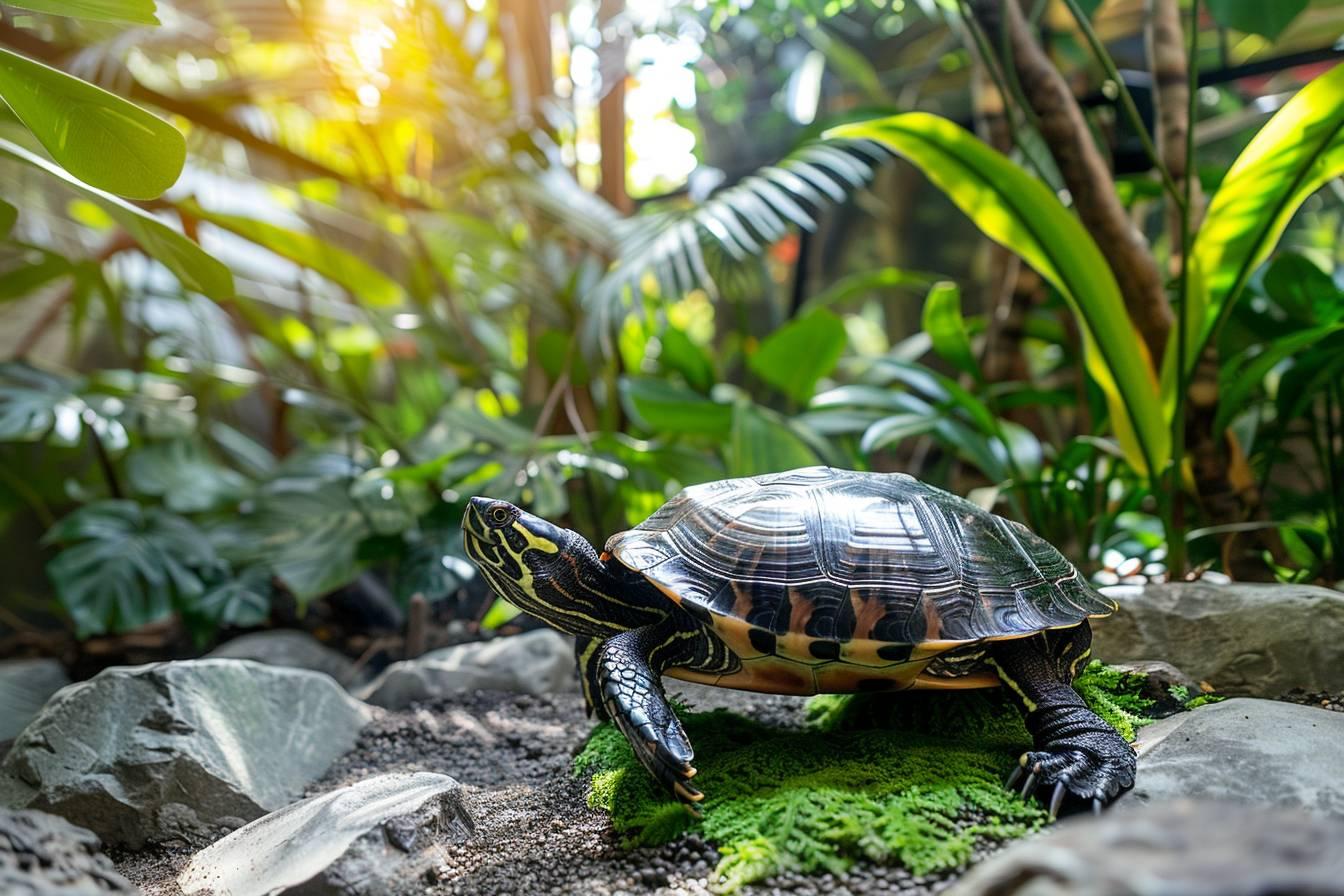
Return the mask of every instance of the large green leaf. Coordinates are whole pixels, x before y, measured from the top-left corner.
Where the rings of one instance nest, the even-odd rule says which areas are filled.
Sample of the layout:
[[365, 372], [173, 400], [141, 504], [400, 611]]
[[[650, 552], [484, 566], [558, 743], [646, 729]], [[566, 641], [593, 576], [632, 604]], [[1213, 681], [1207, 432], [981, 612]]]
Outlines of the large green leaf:
[[124, 411], [122, 402], [109, 402], [102, 396], [83, 394], [87, 384], [82, 380], [58, 376], [20, 362], [0, 363], [0, 441], [47, 441], [52, 444], [70, 446], [77, 444], [86, 426], [92, 428], [109, 451], [121, 451], [128, 442], [127, 431], [111, 411]]
[[1263, 273], [1263, 286], [1265, 293], [1279, 305], [1292, 321], [1302, 323], [1331, 323], [1344, 317], [1344, 293], [1335, 283], [1331, 276], [1310, 260], [1296, 252], [1284, 252], [1279, 254]]
[[1270, 40], [1276, 39], [1295, 18], [1306, 9], [1309, 0], [1206, 0], [1209, 13], [1219, 25], [1240, 31], [1260, 35]]
[[155, 0], [9, 0], [8, 5], [23, 9], [54, 15], [106, 22], [158, 25]]
[[638, 424], [651, 431], [669, 435], [692, 434], [726, 438], [732, 428], [733, 410], [731, 405], [715, 402], [682, 386], [652, 378], [626, 377], [621, 380], [621, 396], [627, 412]]
[[268, 568], [290, 591], [302, 605], [352, 581], [362, 569], [357, 554], [360, 542], [372, 531], [350, 495], [351, 479], [312, 474], [308, 469], [295, 471], [292, 467], [260, 490], [251, 513], [239, 520], [242, 530], [225, 554], [236, 561]]
[[[1344, 171], [1344, 65], [1338, 65], [1305, 86], [1269, 120], [1237, 158], [1214, 195], [1191, 249], [1192, 286], [1185, 316], [1187, 336], [1184, 358], [1187, 373], [1193, 368], [1203, 348], [1239, 298], [1252, 273], [1268, 258], [1295, 212], [1311, 194]], [[1163, 364], [1163, 400], [1169, 408], [1173, 403], [1175, 390], [1176, 336], [1175, 330]]]
[[137, 242], [143, 250], [173, 272], [186, 288], [217, 299], [233, 296], [233, 278], [228, 268], [205, 252], [196, 243], [141, 209], [109, 193], [86, 184], [52, 163], [7, 140], [0, 139], [0, 152], [25, 162], [75, 187], [100, 202], [103, 207]]
[[82, 80], [0, 48], [0, 96], [59, 164], [83, 182], [115, 194], [138, 199], [154, 199], [174, 184], [182, 170], [186, 155], [185, 139], [174, 127], [139, 107]]
[[725, 451], [729, 476], [743, 476], [782, 471], [817, 464], [819, 459], [816, 453], [788, 424], [783, 418], [769, 410], [743, 400], [733, 406], [731, 434]]
[[295, 263], [309, 268], [348, 289], [358, 301], [376, 307], [393, 307], [403, 304], [407, 295], [398, 283], [353, 252], [334, 245], [313, 234], [296, 231], [256, 219], [206, 211], [193, 203], [183, 208], [202, 219], [251, 241]]
[[946, 280], [934, 285], [926, 298], [922, 318], [923, 327], [930, 337], [935, 352], [958, 370], [979, 379], [981, 378], [979, 366], [974, 356], [962, 312], [960, 292], [956, 285]]
[[79, 637], [110, 631], [125, 631], [162, 619], [205, 592], [200, 573], [215, 568], [219, 562], [207, 538], [187, 519], [153, 508], [144, 508], [132, 501], [110, 500], [90, 503], [59, 522], [44, 538], [45, 543], [64, 546], [47, 568], [61, 602], [74, 619]]
[[824, 308], [818, 308], [780, 327], [762, 342], [758, 350], [749, 356], [749, 366], [762, 379], [797, 403], [804, 403], [812, 397], [818, 381], [832, 371], [843, 353], [847, 340], [844, 324], [838, 316]]
[[146, 444], [131, 453], [127, 462], [128, 480], [139, 494], [161, 498], [168, 509], [180, 513], [202, 512], [215, 509], [228, 502], [237, 500], [247, 485], [247, 480], [236, 472], [219, 464], [208, 456], [199, 441], [192, 438]]
[[1114, 429], [1132, 465], [1141, 470], [1160, 472], [1170, 459], [1170, 436], [1159, 407], [1156, 375], [1139, 334], [1129, 319], [1117, 284], [1098, 247], [1083, 227], [1046, 186], [962, 128], [945, 119], [926, 113], [910, 113], [840, 127], [827, 135], [875, 140], [911, 161], [991, 238], [1018, 254], [1061, 293], [1076, 316], [1083, 336], [1086, 369], [1106, 395]]
[[251, 627], [263, 624], [270, 615], [272, 591], [268, 576], [264, 570], [255, 568], [207, 588], [206, 592], [184, 609], [184, 614], [190, 620], [198, 619], [212, 626], [224, 625], [240, 627]]

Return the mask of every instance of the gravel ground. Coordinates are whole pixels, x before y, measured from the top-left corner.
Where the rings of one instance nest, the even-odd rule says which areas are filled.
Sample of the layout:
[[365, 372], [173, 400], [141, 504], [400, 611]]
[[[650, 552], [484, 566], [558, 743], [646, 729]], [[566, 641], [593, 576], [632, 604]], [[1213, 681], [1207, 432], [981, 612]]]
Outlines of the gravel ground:
[[[622, 850], [605, 815], [586, 808], [587, 783], [569, 775], [570, 762], [592, 728], [577, 693], [545, 697], [480, 692], [397, 712], [384, 712], [365, 729], [355, 749], [335, 763], [324, 778], [308, 789], [311, 796], [377, 773], [397, 771], [433, 771], [451, 775], [464, 785], [464, 802], [477, 824], [477, 835], [462, 843], [444, 843], [438, 883], [416, 890], [440, 896], [696, 896], [710, 893], [710, 877], [719, 857], [713, 846], [692, 835], [655, 849]], [[745, 896], [822, 896], [921, 896], [944, 890], [956, 875], [914, 877], [901, 868], [863, 867], [843, 876], [788, 874], [739, 891]], [[794, 726], [802, 723], [803, 700], [687, 686], [676, 686], [672, 694], [696, 709], [730, 708], [776, 725]], [[190, 849], [158, 848], [136, 853], [110, 853], [120, 872], [153, 896], [180, 896], [174, 879], [193, 853]]]
[[1288, 702], [1317, 707], [1336, 712], [1344, 712], [1344, 693], [1332, 694], [1322, 692], [1316, 693], [1307, 693], [1298, 688], [1284, 695], [1281, 699]]
[[[477, 835], [463, 843], [444, 843], [438, 882], [416, 891], [441, 896], [697, 896], [710, 893], [710, 876], [719, 856], [713, 847], [693, 835], [655, 849], [622, 850], [604, 814], [586, 808], [586, 783], [569, 775], [570, 762], [592, 728], [577, 693], [546, 697], [480, 692], [396, 712], [382, 712], [364, 731], [355, 749], [339, 760], [307, 793], [318, 794], [380, 772], [429, 771], [449, 774], [465, 785], [464, 802], [478, 824]], [[922, 896], [946, 889], [958, 874], [914, 877], [903, 869], [864, 865], [843, 876], [787, 874], [740, 891], [745, 896]], [[783, 728], [802, 725], [804, 700], [677, 684], [670, 688], [674, 697], [696, 710], [727, 708]], [[110, 853], [120, 872], [153, 896], [181, 896], [173, 880], [192, 854], [191, 848], [158, 848], [140, 853]], [[1344, 712], [1344, 694], [1308, 694], [1298, 691], [1283, 700]]]

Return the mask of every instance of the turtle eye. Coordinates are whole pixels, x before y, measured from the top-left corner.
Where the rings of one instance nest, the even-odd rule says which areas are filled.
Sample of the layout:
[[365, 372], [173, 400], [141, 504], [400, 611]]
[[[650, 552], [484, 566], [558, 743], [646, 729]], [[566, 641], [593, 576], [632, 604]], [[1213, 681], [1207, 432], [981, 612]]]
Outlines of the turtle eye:
[[508, 505], [501, 502], [493, 505], [487, 509], [486, 513], [487, 521], [492, 525], [498, 527], [503, 527], [511, 522], [513, 518], [513, 509]]

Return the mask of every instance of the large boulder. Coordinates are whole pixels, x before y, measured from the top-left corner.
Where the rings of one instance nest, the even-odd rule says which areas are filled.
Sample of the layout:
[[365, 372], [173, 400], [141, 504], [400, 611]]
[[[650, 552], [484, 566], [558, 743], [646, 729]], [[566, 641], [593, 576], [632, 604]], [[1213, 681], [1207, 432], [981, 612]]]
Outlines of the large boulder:
[[434, 871], [443, 839], [463, 839], [472, 833], [475, 825], [461, 803], [459, 784], [451, 777], [430, 773], [394, 773], [381, 775], [290, 805], [250, 823], [197, 854], [177, 878], [184, 896], [223, 894], [230, 896], [268, 896], [282, 893], [309, 896], [380, 896], [405, 890], [420, 892], [424, 884], [416, 880]]
[[328, 674], [342, 684], [348, 686], [356, 676], [353, 662], [342, 654], [323, 644], [305, 631], [277, 629], [246, 634], [230, 640], [207, 654], [207, 658], [226, 658], [250, 660], [270, 665], [304, 669]]
[[1276, 697], [1298, 687], [1310, 692], [1338, 692], [1344, 689], [1344, 662], [1338, 636], [1344, 629], [1344, 592], [1311, 586], [1251, 584], [1218, 585], [1195, 582], [1106, 589], [1107, 595], [1116, 599], [1120, 609], [1110, 617], [1093, 621], [1093, 653], [1108, 663], [1156, 659], [1167, 661], [1225, 694]]
[[1238, 697], [1167, 718], [1139, 731], [1139, 771], [1134, 789], [1121, 799], [1125, 802], [1158, 802], [1185, 797], [1214, 799], [1249, 804], [1274, 805], [1344, 818], [1344, 713], [1276, 701]]
[[55, 692], [70, 683], [63, 666], [54, 659], [22, 659], [0, 662], [0, 743], [15, 738]]
[[972, 870], [944, 896], [1284, 896], [1288, 894], [1344, 896], [1344, 821], [1315, 817], [1298, 811], [1245, 807], [1210, 801], [1182, 801], [1114, 810], [1098, 818], [1078, 818], [1062, 822], [1043, 835], [1017, 843]]
[[381, 675], [357, 693], [367, 702], [390, 709], [403, 709], [415, 702], [429, 701], [449, 694], [478, 690], [493, 690], [526, 693], [536, 695], [577, 688], [573, 640], [548, 629], [541, 629], [518, 635], [468, 643], [429, 652], [416, 659], [391, 664]]
[[215, 659], [112, 668], [59, 692], [19, 737], [0, 768], [0, 804], [51, 811], [96, 832], [106, 842], [138, 849], [148, 841], [205, 838], [287, 804], [352, 746], [371, 712], [326, 675], [238, 660]]
[[34, 810], [14, 811], [0, 809], [0, 893], [10, 896], [106, 896], [110, 894], [140, 894], [139, 890], [117, 872], [108, 858], [101, 854], [99, 838], [91, 831], [71, 824], [62, 818]]

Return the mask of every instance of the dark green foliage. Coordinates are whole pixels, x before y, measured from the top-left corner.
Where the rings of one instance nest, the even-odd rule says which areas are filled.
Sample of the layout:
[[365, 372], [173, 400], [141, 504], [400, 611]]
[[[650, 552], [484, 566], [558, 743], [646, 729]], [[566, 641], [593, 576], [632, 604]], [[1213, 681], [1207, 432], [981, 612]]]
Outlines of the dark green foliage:
[[[316, 96], [290, 90], [292, 76], [331, 67], [329, 34], [357, 24], [307, 3], [199, 4], [138, 42], [132, 75], [117, 24], [153, 24], [153, 0], [30, 0], [0, 46], [0, 91], [19, 120], [0, 144], [0, 308], [49, 307], [12, 350], [42, 362], [0, 365], [0, 441], [41, 444], [45, 459], [0, 471], [0, 514], [22, 508], [45, 526], [118, 498], [139, 504], [124, 530], [50, 541], [52, 580], [81, 633], [119, 630], [176, 612], [198, 633], [263, 622], [275, 588], [304, 606], [370, 570], [399, 598], [447, 599], [465, 582], [455, 549], [462, 498], [479, 493], [514, 501], [596, 540], [641, 520], [684, 485], [810, 464], [910, 472], [1030, 525], [1091, 573], [1107, 554], [1160, 565], [1166, 492], [1119, 437], [1109, 381], [1139, 364], [1122, 307], [1090, 324], [1055, 283], [1008, 332], [978, 297], [1007, 294], [982, 279], [977, 245], [930, 193], [888, 220], [888, 187], [853, 202], [888, 162], [874, 143], [816, 138], [831, 125], [894, 107], [954, 108], [929, 91], [962, 91], [969, 54], [936, 4], [825, 2], [681, 4], [656, 26], [684, 36], [722, 26], [703, 42], [694, 107], [672, 113], [697, 134], [701, 179], [628, 213], [587, 189], [570, 128], [520, 119], [514, 60], [528, 55], [527, 37], [506, 32], [500, 4], [376, 4], [377, 34], [392, 33], [372, 108], [354, 81]], [[1284, 550], [1263, 563], [1283, 580], [1337, 579], [1344, 554], [1340, 290], [1322, 263], [1338, 229], [1338, 198], [1323, 194], [1293, 220], [1292, 246], [1254, 276], [1306, 194], [1338, 171], [1339, 74], [1330, 75], [1258, 155], [1264, 170], [1209, 182], [1237, 203], [1221, 230], [1197, 241], [1212, 294], [1194, 293], [1184, 307], [1219, 321], [1220, 404], [1211, 436], [1247, 448], [1237, 493], [1261, 493]], [[990, 194], [948, 193], [1033, 267], [1077, 268], [1069, 242], [1001, 230]], [[1302, 3], [1209, 2], [1218, 22], [1268, 35], [1288, 25]], [[1036, 175], [1003, 160], [1004, 203], [1035, 191], [1066, 233], [1082, 232]], [[1195, 560], [1218, 563], [1228, 528], [1256, 515], [1216, 519], [1190, 504]], [[218, 190], [168, 193], [151, 210], [118, 197], [158, 195], [182, 169], [182, 128], [193, 168], [219, 179]], [[73, 75], [123, 72], [111, 86], [144, 103], [150, 87], [173, 97], [172, 108], [139, 109]], [[192, 546], [117, 557], [118, 543], [164, 545], [175, 520], [188, 520]], [[1162, 374], [1161, 401], [1131, 401], [1128, 414], [1145, 421], [1176, 406]], [[807, 69], [817, 75], [813, 125], [795, 116]], [[1106, 285], [1101, 261], [1066, 279], [1079, 294]], [[68, 357], [49, 349], [52, 326], [69, 320]], [[1107, 347], [1108, 369], [1087, 362], [1086, 334]], [[256, 211], [225, 200], [236, 184], [256, 192]], [[97, 577], [87, 558], [107, 555], [118, 572]], [[1122, 727], [1135, 725], [1123, 701], [1107, 708]], [[929, 183], [949, 188], [947, 165], [931, 165]], [[966, 159], [984, 158], [983, 146], [964, 134]], [[913, 299], [930, 288], [921, 333]], [[1042, 209], [1025, 207], [1019, 222], [1039, 228]], [[237, 33], [267, 36], [240, 54]], [[1182, 430], [1165, 417], [1145, 438]], [[1310, 454], [1306, 477], [1282, 474]], [[1245, 101], [1224, 93], [1215, 115]], [[1126, 394], [1158, 378], [1145, 368]], [[707, 71], [736, 73], [716, 86]]]
[[73, 619], [80, 636], [134, 628], [163, 619], [176, 610], [193, 608], [206, 589], [204, 581], [221, 567], [211, 543], [187, 519], [158, 509], [120, 499], [90, 503], [61, 521], [47, 535], [45, 541], [65, 548], [47, 566], [62, 604]]

